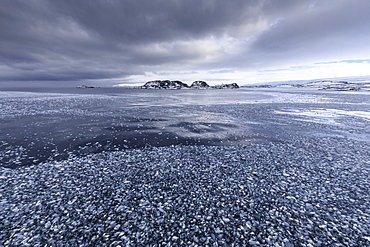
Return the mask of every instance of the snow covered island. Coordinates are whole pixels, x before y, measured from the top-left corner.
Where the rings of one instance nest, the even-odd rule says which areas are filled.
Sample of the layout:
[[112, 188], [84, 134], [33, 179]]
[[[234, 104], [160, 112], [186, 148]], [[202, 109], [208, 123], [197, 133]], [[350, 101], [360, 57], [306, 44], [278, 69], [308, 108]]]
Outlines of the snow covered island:
[[240, 87], [236, 84], [238, 83], [225, 84], [214, 86], [210, 86], [204, 81], [194, 81], [191, 85], [191, 86], [187, 85], [187, 84], [177, 80], [176, 81], [164, 80], [156, 80], [154, 81], [150, 81], [144, 84], [141, 88], [148, 89], [180, 89], [184, 88], [197, 89], [205, 89], [209, 88], [220, 89], [235, 89]]

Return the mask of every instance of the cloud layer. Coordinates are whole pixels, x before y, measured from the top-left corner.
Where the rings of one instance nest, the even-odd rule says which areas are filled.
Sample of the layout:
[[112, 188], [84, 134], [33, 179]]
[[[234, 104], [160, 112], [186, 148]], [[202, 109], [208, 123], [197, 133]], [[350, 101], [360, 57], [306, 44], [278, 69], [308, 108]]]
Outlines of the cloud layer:
[[185, 0], [137, 0], [133, 1], [105, 0], [88, 1], [16, 0], [3, 0], [0, 12], [0, 83], [8, 83], [12, 81], [22, 81], [30, 83], [41, 81], [53, 83], [69, 81], [77, 83], [90, 80], [101, 84], [129, 83], [147, 79], [168, 79], [160, 77], [167, 74], [170, 79], [194, 79], [215, 80], [219, 76], [227, 74], [231, 79], [238, 80], [236, 74], [290, 67], [322, 62], [356, 59], [369, 59], [370, 49], [369, 15], [370, 1], [362, 0], [315, 1], [311, 0], [283, 0], [279, 1], [267, 0]]

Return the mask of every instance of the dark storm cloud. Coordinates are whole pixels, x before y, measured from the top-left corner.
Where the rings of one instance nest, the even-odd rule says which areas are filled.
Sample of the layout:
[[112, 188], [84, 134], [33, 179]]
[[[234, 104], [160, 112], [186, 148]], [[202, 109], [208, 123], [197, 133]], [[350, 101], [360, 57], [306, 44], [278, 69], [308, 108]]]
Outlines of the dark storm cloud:
[[[169, 42], [198, 39], [215, 33], [224, 32], [228, 27], [246, 19], [254, 19], [252, 15], [248, 16], [248, 4], [244, 1], [232, 1], [225, 3], [221, 1], [123, 1], [38, 1], [34, 0], [16, 1], [2, 1], [0, 12], [0, 29], [1, 41], [0, 52], [1, 72], [0, 79], [7, 80], [24, 78], [28, 76], [32, 79], [48, 79], [53, 80], [57, 77], [74, 79], [87, 79], [93, 77], [100, 78], [106, 76], [116, 77], [128, 73], [136, 73], [140, 71], [132, 67], [136, 65], [154, 65], [179, 61], [190, 56], [198, 57], [193, 51], [180, 50], [170, 45], [169, 52], [162, 54], [148, 52], [147, 46], [162, 42]], [[92, 69], [102, 73], [92, 73], [86, 76]], [[81, 72], [76, 73], [76, 66]], [[147, 48], [144, 53], [142, 48]]]
[[330, 47], [331, 39], [337, 42], [337, 49], [353, 43], [348, 35], [366, 42], [369, 36], [364, 34], [370, 20], [366, 13], [370, 1], [362, 0], [315, 1], [311, 0], [283, 0], [279, 1], [269, 0], [155, 0], [120, 1], [116, 0], [73, 1], [31, 0], [2, 0], [0, 10], [0, 81], [18, 80], [23, 81], [63, 81], [124, 78], [145, 73], [160, 73], [166, 69], [194, 71], [200, 70], [217, 71], [231, 71], [235, 68], [251, 68], [259, 64], [276, 64], [282, 59], [288, 60], [293, 53], [298, 51], [301, 57], [312, 56], [312, 52], [307, 51], [307, 47], [334, 52]]

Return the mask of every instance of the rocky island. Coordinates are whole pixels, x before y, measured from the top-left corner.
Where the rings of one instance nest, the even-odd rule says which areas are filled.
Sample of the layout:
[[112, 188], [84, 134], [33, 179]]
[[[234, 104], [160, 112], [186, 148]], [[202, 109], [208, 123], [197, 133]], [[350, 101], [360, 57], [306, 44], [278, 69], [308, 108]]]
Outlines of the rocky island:
[[214, 86], [210, 86], [204, 81], [194, 81], [191, 85], [191, 86], [187, 85], [187, 84], [177, 80], [173, 81], [167, 80], [156, 80], [154, 81], [150, 81], [144, 84], [141, 88], [148, 89], [180, 89], [184, 88], [197, 89], [205, 89], [209, 88], [218, 89], [235, 89], [240, 87], [236, 84], [238, 83], [224, 84]]

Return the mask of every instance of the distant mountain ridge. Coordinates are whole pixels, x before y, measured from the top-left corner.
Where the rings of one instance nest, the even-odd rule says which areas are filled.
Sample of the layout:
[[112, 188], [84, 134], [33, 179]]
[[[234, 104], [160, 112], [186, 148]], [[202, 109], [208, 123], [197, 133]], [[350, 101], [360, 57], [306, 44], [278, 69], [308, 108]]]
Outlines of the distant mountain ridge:
[[197, 89], [205, 89], [209, 88], [220, 89], [236, 89], [240, 87], [236, 84], [238, 83], [224, 84], [214, 86], [210, 86], [204, 81], [194, 81], [191, 85], [191, 86], [187, 85], [187, 84], [177, 80], [173, 81], [167, 80], [153, 80], [155, 81], [150, 81], [145, 83], [141, 88], [148, 89], [180, 89], [184, 88]]
[[283, 83], [277, 84], [276, 82], [271, 84], [253, 85], [246, 85], [241, 87], [254, 88], [262, 88], [285, 87], [306, 88], [316, 88], [320, 90], [324, 90], [345, 91], [359, 91], [361, 90], [370, 91], [370, 82], [364, 81], [366, 82], [350, 82], [342, 80], [337, 81], [333, 80], [319, 80], [315, 81], [312, 81], [300, 83]]

